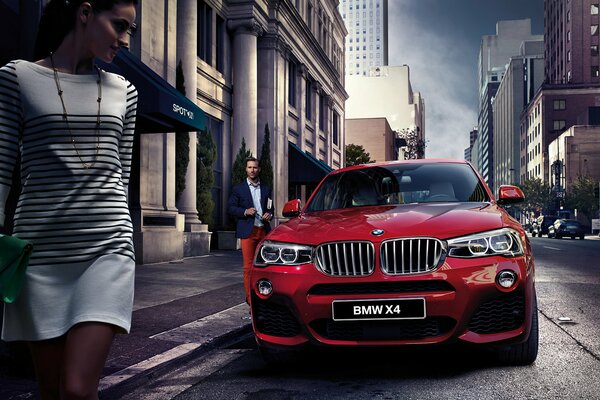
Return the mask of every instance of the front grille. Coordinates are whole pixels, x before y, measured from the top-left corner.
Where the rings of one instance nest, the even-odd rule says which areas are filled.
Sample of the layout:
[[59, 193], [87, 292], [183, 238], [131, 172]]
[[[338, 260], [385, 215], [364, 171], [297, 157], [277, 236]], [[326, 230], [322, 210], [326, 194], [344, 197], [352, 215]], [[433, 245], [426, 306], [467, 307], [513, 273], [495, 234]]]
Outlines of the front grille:
[[330, 340], [367, 341], [408, 340], [415, 340], [435, 337], [443, 335], [449, 332], [453, 327], [455, 323], [453, 319], [446, 317], [429, 317], [422, 320], [367, 321], [351, 321], [345, 322], [326, 319], [317, 320], [311, 323], [311, 327], [320, 335]]
[[523, 324], [525, 312], [525, 299], [523, 294], [508, 294], [483, 303], [479, 307], [471, 319], [468, 328], [471, 331], [480, 334], [486, 334], [502, 332], [516, 329]]
[[301, 333], [301, 329], [300, 325], [290, 310], [286, 306], [276, 303], [263, 301], [253, 297], [252, 304], [252, 310], [256, 325], [258, 331], [269, 335], [283, 337], [292, 337]]
[[384, 272], [391, 275], [404, 275], [429, 272], [438, 267], [443, 261], [446, 251], [443, 242], [434, 238], [406, 238], [402, 239], [394, 239], [383, 242], [381, 246], [381, 266]]
[[307, 294], [312, 295], [345, 295], [368, 294], [410, 293], [437, 292], [443, 292], [456, 291], [447, 281], [433, 280], [429, 281], [388, 282], [345, 283], [325, 284], [318, 284], [312, 287]]
[[364, 241], [358, 241], [354, 242], [340, 242], [328, 243], [318, 246], [316, 250], [316, 266], [323, 272], [328, 275], [335, 276], [365, 276], [373, 273], [375, 256], [373, 243]]

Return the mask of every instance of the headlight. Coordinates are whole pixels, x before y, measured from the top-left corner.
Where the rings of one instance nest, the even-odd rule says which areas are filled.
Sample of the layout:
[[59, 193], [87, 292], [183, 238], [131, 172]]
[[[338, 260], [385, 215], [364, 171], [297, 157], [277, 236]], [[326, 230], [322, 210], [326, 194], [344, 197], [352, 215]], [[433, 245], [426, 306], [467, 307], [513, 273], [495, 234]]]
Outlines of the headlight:
[[523, 247], [518, 232], [508, 228], [496, 230], [457, 238], [448, 240], [448, 257], [470, 258], [481, 257], [493, 255], [500, 255], [508, 257], [518, 256], [523, 254]]
[[313, 248], [310, 246], [288, 243], [268, 241], [264, 241], [261, 245], [256, 254], [255, 263], [256, 266], [265, 266], [270, 264], [287, 265], [299, 265], [309, 263], [312, 261], [312, 256]]

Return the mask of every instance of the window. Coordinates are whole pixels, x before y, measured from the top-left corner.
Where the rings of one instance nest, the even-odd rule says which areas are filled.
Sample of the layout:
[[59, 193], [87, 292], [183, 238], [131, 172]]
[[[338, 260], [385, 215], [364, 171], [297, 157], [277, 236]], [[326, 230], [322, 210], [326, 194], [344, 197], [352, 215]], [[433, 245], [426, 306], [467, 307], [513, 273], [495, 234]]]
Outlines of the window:
[[295, 108], [296, 104], [296, 84], [297, 68], [296, 64], [291, 60], [288, 65], [288, 103]]
[[597, 4], [591, 4], [591, 15], [598, 15], [599, 13], [599, 5]]
[[557, 110], [563, 110], [565, 109], [566, 101], [564, 100], [554, 100], [554, 109]]
[[[567, 31], [567, 42], [570, 42], [571, 38], [571, 32], [569, 31]], [[593, 34], [593, 28], [592, 30], [592, 36]]]
[[212, 8], [203, 2], [198, 3], [198, 39], [197, 48], [198, 56], [208, 64], [212, 65]]
[[305, 115], [307, 120], [312, 121], [312, 83], [311, 81], [307, 79], [306, 82], [305, 104]]
[[599, 66], [592, 66], [591, 69], [591, 76], [594, 77], [599, 77], [600, 75], [600, 73]]
[[334, 110], [333, 114], [333, 118], [332, 123], [333, 123], [332, 128], [333, 129], [332, 134], [332, 140], [334, 145], [339, 145], [339, 115]]
[[565, 120], [554, 120], [553, 123], [553, 130], [557, 131], [565, 128], [566, 122]]
[[596, 24], [592, 25], [591, 26], [591, 35], [594, 36], [598, 36], [598, 25]]
[[226, 32], [224, 19], [217, 15], [216, 18], [216, 68], [219, 72], [223, 73], [225, 64], [225, 38]]
[[598, 49], [598, 45], [591, 45], [590, 50], [591, 56], [598, 56], [599, 52]]
[[324, 130], [325, 126], [325, 113], [326, 109], [325, 104], [325, 97], [322, 93], [319, 96], [319, 128], [320, 130]]

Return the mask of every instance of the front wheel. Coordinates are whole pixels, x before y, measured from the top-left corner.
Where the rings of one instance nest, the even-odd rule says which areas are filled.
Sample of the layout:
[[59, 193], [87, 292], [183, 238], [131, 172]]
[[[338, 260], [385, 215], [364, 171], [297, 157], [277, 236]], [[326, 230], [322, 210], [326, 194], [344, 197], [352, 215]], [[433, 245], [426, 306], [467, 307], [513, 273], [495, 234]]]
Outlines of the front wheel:
[[512, 365], [530, 365], [536, 360], [538, 352], [539, 340], [539, 331], [537, 301], [534, 293], [533, 307], [531, 319], [531, 329], [528, 339], [524, 342], [519, 344], [507, 346], [499, 349], [497, 354], [499, 362]]

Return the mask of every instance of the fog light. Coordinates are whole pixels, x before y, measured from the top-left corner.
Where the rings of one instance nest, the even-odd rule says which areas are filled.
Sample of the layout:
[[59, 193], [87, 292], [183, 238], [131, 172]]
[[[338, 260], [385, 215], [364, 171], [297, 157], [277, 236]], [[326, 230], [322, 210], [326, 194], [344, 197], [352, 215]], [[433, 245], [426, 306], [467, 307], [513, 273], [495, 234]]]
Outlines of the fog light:
[[257, 287], [259, 294], [260, 294], [264, 296], [270, 296], [273, 290], [272, 283], [268, 280], [262, 279], [257, 282]]
[[516, 273], [512, 271], [508, 270], [504, 270], [497, 274], [496, 281], [500, 286], [507, 289], [513, 287], [517, 281], [518, 277]]

